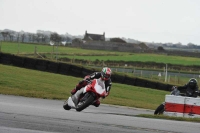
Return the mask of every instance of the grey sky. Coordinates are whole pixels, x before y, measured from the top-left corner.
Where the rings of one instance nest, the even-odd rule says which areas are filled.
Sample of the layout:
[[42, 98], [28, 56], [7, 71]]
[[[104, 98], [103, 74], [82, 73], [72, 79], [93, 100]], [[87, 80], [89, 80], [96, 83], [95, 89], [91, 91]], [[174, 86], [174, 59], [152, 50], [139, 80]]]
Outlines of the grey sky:
[[160, 42], [164, 43], [169, 42], [176, 43], [181, 42], [182, 44], [186, 44], [190, 42], [195, 44], [200, 45], [200, 0], [0, 0], [0, 29], [11, 29], [17, 31], [23, 30], [27, 32], [32, 32], [36, 33], [37, 30], [45, 30], [54, 31], [60, 34], [64, 34], [68, 33], [74, 35], [83, 35], [86, 30], [90, 33], [102, 34], [105, 32], [106, 37], [122, 37], [135, 39], [140, 41], [155, 42]]

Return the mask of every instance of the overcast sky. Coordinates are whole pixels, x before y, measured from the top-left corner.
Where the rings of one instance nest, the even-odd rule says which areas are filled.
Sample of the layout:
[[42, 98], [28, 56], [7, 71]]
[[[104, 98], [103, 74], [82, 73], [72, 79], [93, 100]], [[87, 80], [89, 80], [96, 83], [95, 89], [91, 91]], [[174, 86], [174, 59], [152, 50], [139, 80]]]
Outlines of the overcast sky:
[[101, 34], [104, 32], [107, 38], [114, 37], [120, 37], [130, 38], [146, 42], [160, 42], [164, 43], [169, 42], [176, 43], [180, 42], [185, 45], [190, 42], [195, 44], [200, 45], [200, 0], [0, 0], [0, 30], [7, 29], [36, 33], [37, 30], [46, 30], [56, 32], [59, 34], [64, 34], [68, 33], [72, 35], [84, 35], [86, 29], [88, 33]]

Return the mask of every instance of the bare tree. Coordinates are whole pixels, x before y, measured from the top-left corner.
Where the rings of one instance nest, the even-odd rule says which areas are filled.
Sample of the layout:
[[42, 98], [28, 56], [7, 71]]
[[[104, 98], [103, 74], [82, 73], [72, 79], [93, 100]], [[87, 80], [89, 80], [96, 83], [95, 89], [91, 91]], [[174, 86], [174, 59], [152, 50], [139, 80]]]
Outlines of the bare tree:
[[32, 34], [32, 42], [35, 42], [37, 39], [37, 35], [36, 34]]
[[17, 42], [19, 42], [20, 37], [20, 33], [18, 31], [17, 33]]
[[21, 36], [21, 41], [23, 44], [25, 37], [25, 33], [22, 33]]
[[1, 32], [2, 36], [3, 36], [4, 40], [5, 41], [8, 35], [8, 32]]
[[8, 35], [10, 39], [10, 41], [13, 41], [14, 36], [14, 32], [8, 32]]
[[49, 37], [47, 36], [49, 35], [43, 35], [43, 42], [45, 43]]
[[39, 43], [42, 37], [42, 33], [36, 33], [36, 39], [38, 43]]
[[33, 42], [33, 38], [32, 33], [28, 33], [28, 38], [29, 42]]

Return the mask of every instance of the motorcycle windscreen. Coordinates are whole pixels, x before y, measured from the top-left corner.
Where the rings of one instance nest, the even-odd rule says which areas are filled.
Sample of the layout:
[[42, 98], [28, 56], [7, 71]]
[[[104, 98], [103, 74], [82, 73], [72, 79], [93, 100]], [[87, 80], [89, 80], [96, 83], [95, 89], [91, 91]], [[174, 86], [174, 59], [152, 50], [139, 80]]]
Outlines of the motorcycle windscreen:
[[91, 85], [93, 87], [90, 87], [90, 85], [85, 87], [84, 90], [84, 92], [82, 93], [84, 93], [90, 90], [90, 89], [94, 89], [90, 91], [92, 91], [99, 94], [101, 96], [105, 96], [106, 93], [105, 86], [104, 82], [98, 79], [96, 79], [94, 80], [93, 81]]
[[106, 92], [104, 81], [103, 81], [99, 79], [98, 80], [97, 78], [96, 83], [94, 87], [95, 91], [102, 96], [103, 96], [107, 93]]

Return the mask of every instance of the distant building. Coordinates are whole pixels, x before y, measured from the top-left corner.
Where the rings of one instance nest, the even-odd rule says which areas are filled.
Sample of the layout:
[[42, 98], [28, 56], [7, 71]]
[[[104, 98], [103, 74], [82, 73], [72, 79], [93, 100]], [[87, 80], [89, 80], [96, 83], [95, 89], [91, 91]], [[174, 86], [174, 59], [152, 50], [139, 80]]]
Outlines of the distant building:
[[83, 40], [86, 41], [105, 41], [105, 33], [104, 31], [103, 35], [97, 34], [93, 34], [87, 33], [87, 32], [86, 30]]

